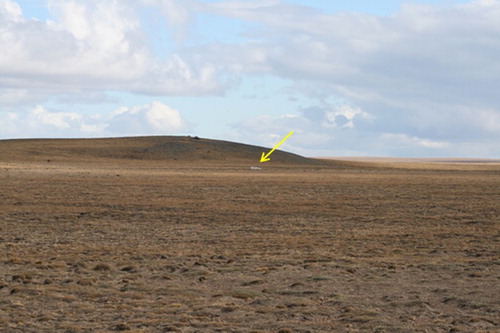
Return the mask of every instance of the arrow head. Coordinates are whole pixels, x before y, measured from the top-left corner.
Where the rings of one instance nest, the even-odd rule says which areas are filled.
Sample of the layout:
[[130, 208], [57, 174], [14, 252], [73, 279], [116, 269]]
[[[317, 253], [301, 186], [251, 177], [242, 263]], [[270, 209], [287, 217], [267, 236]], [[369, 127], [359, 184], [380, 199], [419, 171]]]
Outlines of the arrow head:
[[261, 163], [264, 162], [270, 161], [270, 158], [268, 158], [268, 155], [264, 153], [262, 153], [260, 160]]

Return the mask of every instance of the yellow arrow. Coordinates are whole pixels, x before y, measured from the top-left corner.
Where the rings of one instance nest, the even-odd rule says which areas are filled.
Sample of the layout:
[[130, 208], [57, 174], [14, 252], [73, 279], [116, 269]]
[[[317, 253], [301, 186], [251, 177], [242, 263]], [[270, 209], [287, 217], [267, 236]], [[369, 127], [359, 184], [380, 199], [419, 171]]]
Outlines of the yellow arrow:
[[295, 132], [293, 131], [291, 131], [288, 135], [281, 140], [272, 150], [267, 153], [267, 154], [263, 152], [261, 156], [260, 163], [265, 162], [270, 161], [270, 160], [269, 156], [282, 144]]

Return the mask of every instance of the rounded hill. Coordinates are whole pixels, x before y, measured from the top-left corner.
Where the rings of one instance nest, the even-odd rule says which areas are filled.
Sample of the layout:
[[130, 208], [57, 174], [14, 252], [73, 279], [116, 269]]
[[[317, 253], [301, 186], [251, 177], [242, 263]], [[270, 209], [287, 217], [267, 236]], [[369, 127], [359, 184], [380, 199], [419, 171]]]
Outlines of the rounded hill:
[[[5, 162], [12, 161], [34, 161], [89, 162], [108, 160], [165, 161], [216, 163], [225, 162], [247, 162], [258, 163], [263, 152], [268, 152], [270, 148], [226, 141], [187, 136], [151, 136], [144, 137], [105, 138], [93, 139], [30, 139], [0, 140], [0, 160]], [[271, 162], [266, 162], [274, 164], [321, 165], [325, 162], [282, 151], [276, 149], [271, 156]]]

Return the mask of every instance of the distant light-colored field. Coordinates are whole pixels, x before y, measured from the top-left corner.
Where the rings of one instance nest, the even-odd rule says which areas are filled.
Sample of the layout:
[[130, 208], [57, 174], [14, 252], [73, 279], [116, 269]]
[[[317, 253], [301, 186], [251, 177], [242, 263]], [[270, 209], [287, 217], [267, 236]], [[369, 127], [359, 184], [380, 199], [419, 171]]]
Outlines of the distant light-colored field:
[[386, 157], [353, 157], [348, 156], [344, 157], [321, 157], [320, 159], [336, 160], [347, 161], [368, 162], [391, 163], [422, 163], [427, 164], [427, 163], [462, 164], [500, 164], [500, 159], [489, 159], [467, 158], [408, 158]]
[[395, 168], [414, 169], [450, 170], [500, 170], [500, 159], [487, 159], [465, 158], [405, 158], [383, 157], [341, 157], [322, 157], [317, 159], [346, 163], [351, 163], [358, 166], [381, 167]]

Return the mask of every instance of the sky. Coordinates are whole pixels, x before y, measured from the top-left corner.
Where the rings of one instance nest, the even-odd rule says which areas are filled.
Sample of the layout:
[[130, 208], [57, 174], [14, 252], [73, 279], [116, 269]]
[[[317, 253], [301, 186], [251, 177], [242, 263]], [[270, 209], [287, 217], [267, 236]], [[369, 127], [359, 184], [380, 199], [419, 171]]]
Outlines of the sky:
[[151, 135], [190, 135], [272, 147], [290, 132], [295, 132], [280, 148], [306, 156], [464, 157], [500, 159], [500, 0], [391, 0], [383, 1], [361, 0], [238, 0], [0, 0], [0, 139], [29, 138], [82, 138]]

